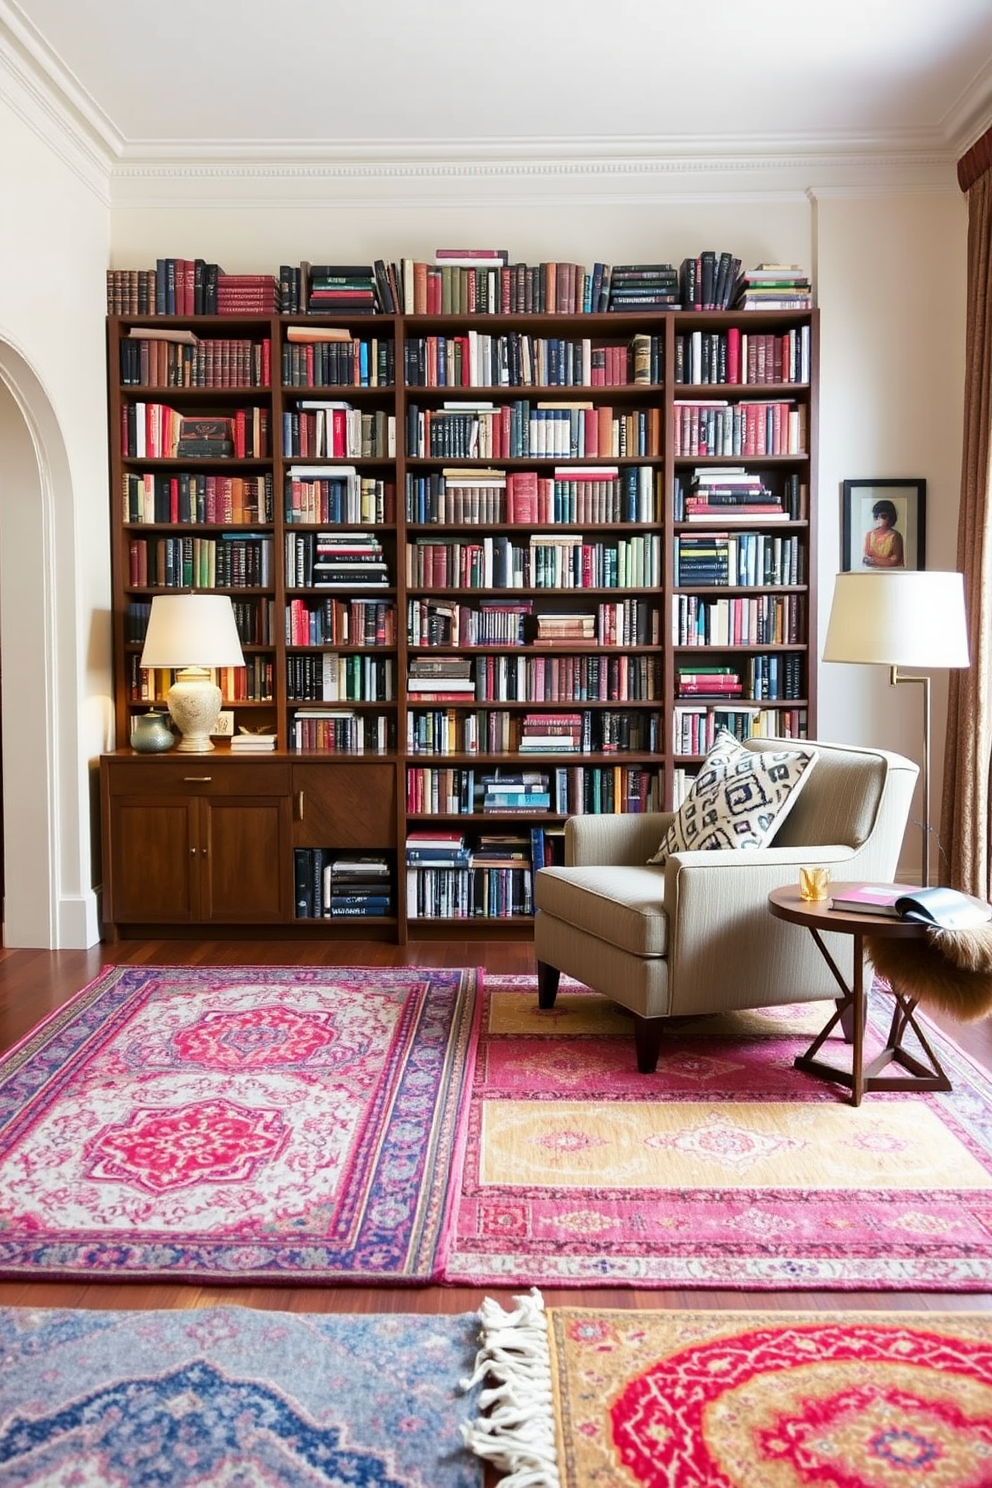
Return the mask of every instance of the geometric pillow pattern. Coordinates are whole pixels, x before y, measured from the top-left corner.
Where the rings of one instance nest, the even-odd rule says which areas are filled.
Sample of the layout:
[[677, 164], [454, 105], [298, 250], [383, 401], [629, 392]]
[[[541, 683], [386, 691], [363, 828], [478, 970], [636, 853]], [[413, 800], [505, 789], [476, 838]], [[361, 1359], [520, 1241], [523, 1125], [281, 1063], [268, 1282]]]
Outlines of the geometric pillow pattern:
[[770, 841], [793, 806], [818, 757], [816, 750], [748, 751], [727, 730], [720, 730], [675, 818], [650, 863], [662, 864], [671, 853], [693, 850], [754, 848], [764, 846]]

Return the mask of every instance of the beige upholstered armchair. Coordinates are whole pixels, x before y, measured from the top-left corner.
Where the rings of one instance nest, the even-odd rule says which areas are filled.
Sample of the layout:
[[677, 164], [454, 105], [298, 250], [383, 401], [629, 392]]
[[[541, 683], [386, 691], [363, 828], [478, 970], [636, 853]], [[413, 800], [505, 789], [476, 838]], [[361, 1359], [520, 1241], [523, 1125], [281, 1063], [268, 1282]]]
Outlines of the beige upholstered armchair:
[[[536, 875], [535, 942], [541, 1007], [553, 1007], [562, 971], [633, 1012], [638, 1068], [647, 1074], [656, 1069], [665, 1018], [838, 997], [837, 985], [808, 931], [771, 916], [766, 905], [770, 889], [797, 882], [799, 865], [825, 865], [835, 880], [888, 882], [894, 880], [918, 770], [911, 761], [893, 753], [809, 741], [819, 757], [795, 803], [769, 847], [674, 853], [661, 867], [648, 865], [673, 817], [671, 813], [571, 817], [566, 824], [566, 867], [542, 868]], [[824, 938], [842, 975], [851, 975], [853, 937], [829, 935]], [[788, 740], [749, 740], [747, 749], [788, 750]]]

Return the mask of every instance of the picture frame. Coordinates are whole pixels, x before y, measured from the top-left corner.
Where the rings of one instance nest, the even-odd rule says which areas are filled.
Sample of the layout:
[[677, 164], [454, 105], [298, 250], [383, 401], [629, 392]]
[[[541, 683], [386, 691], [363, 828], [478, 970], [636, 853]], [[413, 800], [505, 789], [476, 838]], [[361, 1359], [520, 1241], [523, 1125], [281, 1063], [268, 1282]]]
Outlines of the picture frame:
[[[855, 479], [843, 481], [841, 567], [844, 572], [881, 570], [894, 568], [921, 570], [925, 569], [925, 543], [926, 481], [922, 479]], [[875, 510], [881, 504], [884, 510], [876, 517]]]

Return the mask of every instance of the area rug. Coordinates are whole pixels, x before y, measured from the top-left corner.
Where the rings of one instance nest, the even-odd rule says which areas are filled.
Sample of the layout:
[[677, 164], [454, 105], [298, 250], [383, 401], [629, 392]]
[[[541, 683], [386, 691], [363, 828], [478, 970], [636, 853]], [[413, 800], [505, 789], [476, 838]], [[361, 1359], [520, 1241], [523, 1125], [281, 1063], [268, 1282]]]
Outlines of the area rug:
[[540, 1295], [531, 1295], [507, 1313], [488, 1300], [482, 1310], [488, 1335], [476, 1374], [492, 1378], [480, 1399], [489, 1412], [464, 1431], [478, 1455], [509, 1471], [500, 1488], [812, 1488], [889, 1488], [913, 1482], [940, 1488], [985, 1488], [992, 1480], [992, 1315], [972, 1313], [873, 1312], [661, 1312], [550, 1308], [542, 1315]]
[[452, 1171], [459, 1166], [479, 972], [466, 970], [293, 967], [110, 967], [0, 1061], [0, 1275], [154, 1277], [293, 1283], [359, 1280], [425, 1282], [439, 1275], [448, 1238]]
[[125, 1484], [129, 1488], [190, 1488], [194, 1485], [281, 1488], [482, 1488], [482, 1465], [467, 1453], [458, 1430], [476, 1403], [459, 1392], [458, 1382], [472, 1360], [480, 1326], [475, 1315], [449, 1317], [305, 1315], [218, 1306], [200, 1311], [117, 1312], [0, 1309], [0, 1478], [7, 1488]]
[[[667, 1031], [656, 1075], [637, 1073], [631, 1022], [604, 999], [572, 983], [564, 984], [553, 1011], [539, 1011], [533, 981], [490, 978], [485, 991], [461, 1189], [445, 1279], [463, 1284], [811, 1289], [871, 1288], [958, 1291], [992, 1290], [992, 1081], [935, 1029], [931, 1036], [954, 1087], [949, 1093], [872, 1093], [855, 1109], [845, 1090], [794, 1070], [792, 1062], [827, 1019], [832, 1003], [688, 1021]], [[892, 998], [873, 994], [873, 1024], [886, 1025]]]

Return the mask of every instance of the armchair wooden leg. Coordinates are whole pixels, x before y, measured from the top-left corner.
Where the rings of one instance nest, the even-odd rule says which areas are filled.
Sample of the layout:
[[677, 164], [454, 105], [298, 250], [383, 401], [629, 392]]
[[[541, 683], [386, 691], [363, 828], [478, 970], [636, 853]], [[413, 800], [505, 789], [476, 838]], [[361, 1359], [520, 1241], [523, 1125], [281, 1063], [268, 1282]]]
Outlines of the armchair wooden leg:
[[539, 1009], [552, 1009], [555, 1004], [560, 978], [560, 970], [548, 964], [538, 961], [537, 965], [538, 981]]
[[664, 1018], [647, 1018], [635, 1013], [634, 1017], [636, 1057], [639, 1072], [645, 1074], [654, 1073], [657, 1067], [662, 1039]]

